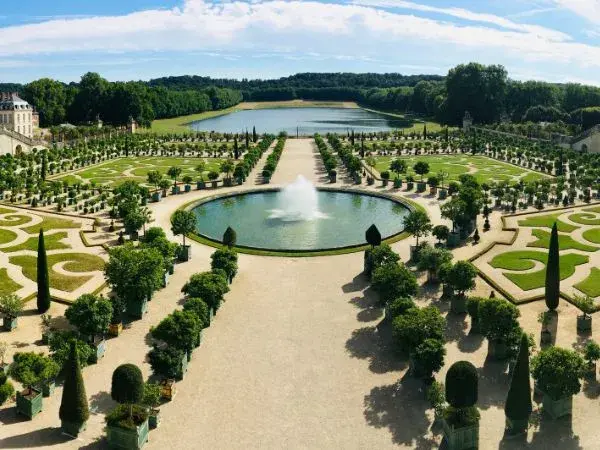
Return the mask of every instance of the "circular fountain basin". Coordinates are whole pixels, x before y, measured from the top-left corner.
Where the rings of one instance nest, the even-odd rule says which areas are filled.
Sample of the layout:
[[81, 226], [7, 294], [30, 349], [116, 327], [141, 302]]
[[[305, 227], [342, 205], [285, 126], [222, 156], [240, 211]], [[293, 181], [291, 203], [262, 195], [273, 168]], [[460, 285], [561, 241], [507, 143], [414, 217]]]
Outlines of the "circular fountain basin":
[[363, 246], [365, 242], [365, 230], [374, 223], [384, 239], [392, 238], [403, 231], [403, 219], [410, 211], [411, 207], [391, 197], [349, 190], [338, 190], [325, 188], [313, 189], [314, 194], [307, 194], [313, 197], [291, 202], [289, 189], [272, 189], [217, 196], [205, 200], [191, 207], [197, 219], [197, 234], [214, 242], [221, 242], [224, 231], [229, 225], [237, 232], [237, 246], [241, 248], [287, 252], [306, 252], [340, 249]]

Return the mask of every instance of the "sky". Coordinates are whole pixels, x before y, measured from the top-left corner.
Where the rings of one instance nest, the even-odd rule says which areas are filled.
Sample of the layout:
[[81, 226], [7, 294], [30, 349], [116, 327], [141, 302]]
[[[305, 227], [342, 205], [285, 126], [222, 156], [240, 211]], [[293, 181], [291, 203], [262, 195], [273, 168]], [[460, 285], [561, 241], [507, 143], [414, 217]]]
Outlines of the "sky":
[[67, 82], [78, 81], [83, 73], [94, 70], [109, 80], [146, 80], [163, 76], [187, 74], [231, 78], [274, 78], [301, 72], [397, 72], [405, 74], [444, 74], [455, 65], [472, 61], [504, 65], [513, 79], [535, 79], [556, 82], [573, 82], [600, 85], [600, 0], [292, 0], [213, 1], [207, 0], [23, 0], [19, 2], [4, 2], [0, 11], [0, 82], [28, 82], [45, 76]]

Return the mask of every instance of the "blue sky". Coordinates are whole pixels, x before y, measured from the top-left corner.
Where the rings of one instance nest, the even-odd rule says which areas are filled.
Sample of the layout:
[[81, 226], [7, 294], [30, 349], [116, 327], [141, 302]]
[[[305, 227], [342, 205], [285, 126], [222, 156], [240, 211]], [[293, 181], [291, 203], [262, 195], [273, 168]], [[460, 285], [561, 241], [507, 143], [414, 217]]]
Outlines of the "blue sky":
[[513, 79], [538, 79], [556, 82], [577, 82], [600, 85], [600, 0], [385, 0], [303, 1], [259, 0], [248, 1], [170, 0], [24, 0], [5, 4], [0, 11], [0, 82], [27, 82], [44, 76], [74, 82], [86, 71], [97, 71], [110, 80], [150, 79], [161, 76], [191, 74], [238, 78], [272, 78], [305, 71], [399, 72], [407, 74], [426, 73], [444, 74], [456, 64], [470, 61], [504, 64]]

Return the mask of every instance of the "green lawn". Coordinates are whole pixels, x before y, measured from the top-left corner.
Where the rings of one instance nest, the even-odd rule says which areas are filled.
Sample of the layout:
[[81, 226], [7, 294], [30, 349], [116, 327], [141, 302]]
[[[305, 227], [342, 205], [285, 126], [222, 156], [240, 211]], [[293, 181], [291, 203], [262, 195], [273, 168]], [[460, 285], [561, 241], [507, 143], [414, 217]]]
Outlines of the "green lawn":
[[555, 222], [557, 223], [557, 227], [558, 231], [570, 233], [574, 230], [579, 228], [579, 227], [568, 224], [557, 219], [562, 213], [557, 214], [552, 214], [530, 217], [527, 218], [518, 222], [519, 226], [527, 227], [531, 227], [552, 228]]
[[23, 230], [29, 234], [38, 234], [41, 228], [45, 231], [56, 229], [76, 229], [81, 228], [81, 223], [75, 222], [71, 220], [50, 216], [43, 216], [43, 219], [41, 223], [27, 227], [22, 227]]
[[[560, 250], [574, 249], [589, 252], [597, 251], [600, 247], [595, 247], [583, 244], [575, 240], [570, 235], [558, 234], [559, 242], [559, 246]], [[549, 248], [551, 232], [541, 229], [532, 230], [532, 235], [539, 239], [527, 245], [527, 247]]]
[[[75, 290], [91, 279], [90, 275], [82, 276], [69, 276], [56, 272], [53, 268], [54, 265], [66, 261], [63, 267], [66, 271], [77, 273], [97, 271], [103, 270], [105, 263], [103, 259], [95, 255], [80, 253], [64, 253], [58, 254], [48, 255], [48, 265], [50, 273], [50, 287], [67, 292], [71, 292]], [[37, 271], [37, 257], [29, 255], [17, 255], [9, 258], [10, 263], [20, 266], [23, 270], [23, 274], [32, 281], [36, 281]]]
[[17, 212], [15, 210], [3, 207], [0, 207], [0, 214], [6, 214], [13, 213]]
[[418, 156], [375, 156], [377, 163], [375, 167], [380, 173], [389, 169], [391, 162], [395, 159], [401, 159], [406, 162], [408, 169], [407, 173], [401, 175], [402, 179], [411, 174], [417, 181], [421, 177], [415, 174], [413, 168], [416, 163], [420, 161], [428, 163], [430, 168], [430, 173], [424, 176], [425, 180], [429, 175], [447, 174], [446, 181], [457, 181], [462, 174], [470, 173], [481, 183], [490, 183], [494, 181], [500, 181], [517, 182], [522, 179], [527, 182], [548, 177], [542, 174], [482, 156], [456, 155], [420, 155]]
[[[17, 234], [14, 232], [10, 230], [4, 229], [0, 229], [0, 244], [6, 244], [11, 242], [17, 238]], [[0, 250], [5, 252], [5, 249]]]
[[583, 232], [582, 237], [586, 240], [593, 243], [600, 244], [600, 228], [593, 228]]
[[[546, 265], [548, 256], [546, 253], [535, 251], [511, 251], [495, 256], [490, 263], [492, 267], [510, 270], [519, 271], [529, 270], [535, 267], [534, 261], [538, 261]], [[525, 291], [542, 287], [545, 285], [545, 268], [538, 271], [522, 274], [505, 272], [504, 275], [523, 290]], [[570, 253], [571, 254], [560, 255], [560, 279], [563, 280], [573, 275], [576, 266], [589, 262], [589, 257], [582, 255]]]
[[[69, 249], [71, 246], [60, 241], [67, 238], [68, 234], [67, 232], [58, 232], [53, 234], [45, 235], [44, 240], [46, 250], [52, 250]], [[30, 238], [25, 242], [15, 246], [1, 249], [2, 252], [11, 253], [23, 250], [37, 251], [39, 236], [35, 236]]]
[[587, 213], [576, 213], [578, 214], [573, 214], [569, 216], [569, 220], [584, 225], [600, 225], [600, 220], [595, 214]]
[[575, 284], [574, 287], [585, 294], [591, 297], [596, 297], [600, 296], [600, 269], [592, 267], [589, 276], [584, 280], [579, 283]]
[[23, 287], [11, 279], [8, 274], [6, 268], [0, 268], [0, 295], [4, 295], [13, 293], [17, 291]]
[[5, 227], [20, 226], [28, 223], [34, 220], [30, 216], [24, 215], [16, 214], [14, 215], [7, 215], [2, 219], [0, 219], [0, 227]]

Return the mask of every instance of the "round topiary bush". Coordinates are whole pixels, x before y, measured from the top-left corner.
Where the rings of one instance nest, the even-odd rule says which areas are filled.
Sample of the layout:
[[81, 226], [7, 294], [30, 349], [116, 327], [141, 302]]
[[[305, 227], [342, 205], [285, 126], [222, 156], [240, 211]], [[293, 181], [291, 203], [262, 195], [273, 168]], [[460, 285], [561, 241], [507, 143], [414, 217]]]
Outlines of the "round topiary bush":
[[122, 364], [113, 372], [111, 388], [111, 398], [121, 404], [135, 404], [142, 401], [144, 390], [144, 382], [142, 374], [139, 368], [133, 364]]
[[405, 297], [400, 297], [388, 303], [386, 309], [386, 316], [389, 315], [389, 318], [392, 319], [404, 314], [409, 310], [416, 307], [415, 303], [411, 298]]
[[451, 366], [446, 375], [446, 398], [449, 404], [455, 408], [468, 408], [474, 406], [478, 399], [478, 376], [476, 368], [470, 362], [464, 361], [458, 361]]

